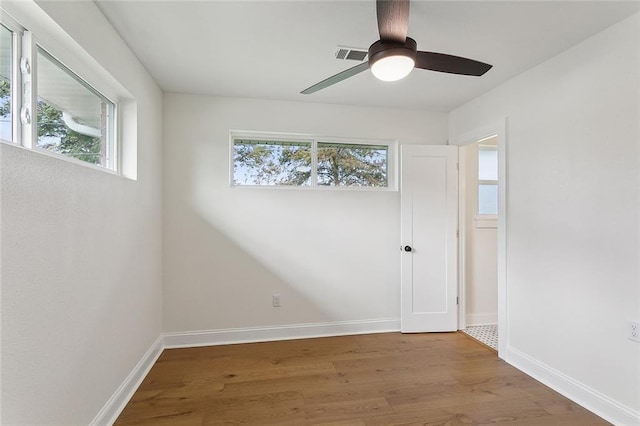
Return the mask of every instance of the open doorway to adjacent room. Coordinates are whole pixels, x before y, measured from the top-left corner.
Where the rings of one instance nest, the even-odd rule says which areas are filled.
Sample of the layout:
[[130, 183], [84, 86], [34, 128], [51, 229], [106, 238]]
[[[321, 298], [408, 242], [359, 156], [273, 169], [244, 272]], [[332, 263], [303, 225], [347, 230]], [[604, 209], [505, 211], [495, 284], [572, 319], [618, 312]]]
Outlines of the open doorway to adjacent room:
[[498, 251], [497, 247], [498, 235], [498, 156], [497, 135], [493, 135], [460, 147], [460, 215], [460, 268], [462, 284], [460, 323], [460, 328], [471, 337], [498, 351]]

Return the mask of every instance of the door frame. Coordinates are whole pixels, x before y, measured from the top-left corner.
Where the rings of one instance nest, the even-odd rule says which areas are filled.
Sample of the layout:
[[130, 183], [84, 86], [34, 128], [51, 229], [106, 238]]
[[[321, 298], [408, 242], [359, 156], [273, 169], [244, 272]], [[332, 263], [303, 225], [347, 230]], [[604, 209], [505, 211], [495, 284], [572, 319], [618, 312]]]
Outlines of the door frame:
[[[507, 269], [507, 208], [506, 204], [507, 198], [506, 194], [507, 190], [508, 170], [506, 161], [507, 141], [506, 132], [507, 118], [505, 117], [494, 122], [480, 126], [455, 138], [450, 144], [461, 147], [475, 143], [482, 139], [495, 135], [497, 139], [498, 161], [498, 200], [497, 233], [498, 322], [498, 356], [504, 360], [506, 356], [508, 344], [508, 296]], [[466, 308], [466, 283], [464, 267], [465, 261], [464, 250], [466, 239], [463, 223], [465, 216], [463, 204], [466, 190], [465, 185], [461, 184], [459, 190], [459, 230], [460, 234], [459, 243], [459, 274], [458, 291], [460, 298], [458, 321], [460, 330], [466, 326], [466, 320], [465, 316]], [[464, 164], [459, 165], [459, 182], [463, 183]]]

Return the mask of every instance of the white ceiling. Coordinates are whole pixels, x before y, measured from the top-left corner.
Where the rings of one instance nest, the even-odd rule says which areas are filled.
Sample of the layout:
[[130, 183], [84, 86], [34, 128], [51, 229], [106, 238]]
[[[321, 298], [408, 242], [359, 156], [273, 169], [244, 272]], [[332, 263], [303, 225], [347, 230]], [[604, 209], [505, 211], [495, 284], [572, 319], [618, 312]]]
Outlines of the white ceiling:
[[458, 76], [415, 69], [407, 79], [392, 83], [379, 82], [367, 71], [314, 94], [302, 95], [300, 91], [325, 78], [357, 64], [352, 61], [341, 61], [334, 58], [337, 45], [366, 48], [378, 38], [374, 1], [165, 1], [98, 1], [98, 5], [164, 91], [231, 96], [446, 111], [455, 108], [638, 11], [640, 2], [528, 1], [412, 1], [408, 34], [418, 42], [418, 49], [453, 54], [493, 64], [494, 68], [482, 77]]

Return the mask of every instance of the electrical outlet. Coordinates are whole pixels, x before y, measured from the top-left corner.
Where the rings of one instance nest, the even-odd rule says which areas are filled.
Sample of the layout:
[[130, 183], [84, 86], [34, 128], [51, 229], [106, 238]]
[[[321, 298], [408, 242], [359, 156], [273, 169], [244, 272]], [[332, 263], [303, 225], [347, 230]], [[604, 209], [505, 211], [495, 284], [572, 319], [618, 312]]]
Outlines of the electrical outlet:
[[640, 342], [640, 322], [636, 321], [629, 321], [628, 338], [633, 341]]
[[272, 307], [280, 307], [280, 295], [278, 294], [273, 294], [272, 297]]

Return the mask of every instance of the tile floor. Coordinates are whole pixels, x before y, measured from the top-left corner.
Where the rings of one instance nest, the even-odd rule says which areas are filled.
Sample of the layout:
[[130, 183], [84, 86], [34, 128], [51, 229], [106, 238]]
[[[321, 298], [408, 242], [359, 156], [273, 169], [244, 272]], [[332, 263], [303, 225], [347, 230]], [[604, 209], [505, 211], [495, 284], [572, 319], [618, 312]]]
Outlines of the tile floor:
[[478, 340], [497, 351], [498, 349], [498, 342], [497, 325], [483, 325], [481, 326], [471, 326], [462, 331], [472, 337]]

